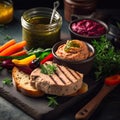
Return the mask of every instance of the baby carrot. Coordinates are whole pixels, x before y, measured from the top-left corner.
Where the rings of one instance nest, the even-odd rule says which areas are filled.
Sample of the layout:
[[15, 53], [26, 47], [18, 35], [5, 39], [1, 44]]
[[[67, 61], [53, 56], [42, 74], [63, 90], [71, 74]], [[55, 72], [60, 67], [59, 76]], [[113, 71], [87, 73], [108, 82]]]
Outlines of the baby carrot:
[[27, 50], [23, 49], [23, 50], [17, 52], [11, 55], [12, 56], [19, 56], [26, 55], [27, 54]]
[[23, 41], [19, 42], [11, 46], [4, 50], [0, 53], [0, 56], [9, 56], [19, 51], [25, 47], [27, 43], [25, 42], [27, 41]]
[[11, 39], [11, 40], [7, 42], [1, 46], [0, 47], [0, 52], [1, 52], [11, 46], [15, 44], [16, 43], [15, 39]]

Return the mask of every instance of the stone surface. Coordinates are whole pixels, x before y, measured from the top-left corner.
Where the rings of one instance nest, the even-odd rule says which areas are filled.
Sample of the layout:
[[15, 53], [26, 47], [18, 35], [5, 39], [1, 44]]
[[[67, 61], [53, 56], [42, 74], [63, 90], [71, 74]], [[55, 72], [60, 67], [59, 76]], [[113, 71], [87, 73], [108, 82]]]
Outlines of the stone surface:
[[0, 120], [33, 120], [33, 119], [19, 109], [12, 104], [5, 100], [4, 98], [0, 97]]

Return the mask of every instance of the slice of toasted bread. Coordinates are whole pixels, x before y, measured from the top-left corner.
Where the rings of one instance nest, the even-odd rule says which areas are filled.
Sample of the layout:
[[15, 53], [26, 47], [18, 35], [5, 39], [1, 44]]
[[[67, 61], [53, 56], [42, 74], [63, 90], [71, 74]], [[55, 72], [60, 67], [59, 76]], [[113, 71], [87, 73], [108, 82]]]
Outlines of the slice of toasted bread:
[[34, 97], [39, 97], [44, 95], [44, 93], [43, 92], [39, 90], [39, 91], [33, 87], [31, 86], [30, 82], [29, 75], [20, 70], [16, 67], [15, 66], [12, 70], [12, 76], [13, 84], [16, 89], [17, 90], [21, 92], [23, 94], [27, 96]]

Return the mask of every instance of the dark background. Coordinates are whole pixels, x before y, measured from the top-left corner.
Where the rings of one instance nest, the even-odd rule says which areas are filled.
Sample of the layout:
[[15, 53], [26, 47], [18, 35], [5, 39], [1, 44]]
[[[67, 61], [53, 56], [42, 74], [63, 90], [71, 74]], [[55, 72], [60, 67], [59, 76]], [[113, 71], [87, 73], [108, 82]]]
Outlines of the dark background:
[[[27, 9], [33, 7], [53, 7], [53, 2], [57, 0], [13, 0], [15, 10], [16, 9]], [[118, 0], [97, 0], [97, 8], [100, 9], [119, 9], [120, 8], [119, 5], [120, 7], [119, 2]], [[64, 0], [59, 0], [60, 4], [60, 7], [58, 8], [63, 8], [64, 6]]]

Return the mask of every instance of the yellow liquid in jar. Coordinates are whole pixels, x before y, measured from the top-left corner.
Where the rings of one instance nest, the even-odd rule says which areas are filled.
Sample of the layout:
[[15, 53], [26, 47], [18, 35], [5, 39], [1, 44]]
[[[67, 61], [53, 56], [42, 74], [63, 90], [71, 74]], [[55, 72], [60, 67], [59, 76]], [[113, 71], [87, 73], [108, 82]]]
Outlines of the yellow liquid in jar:
[[13, 11], [13, 5], [11, 3], [5, 2], [7, 3], [0, 2], [0, 24], [5, 24], [11, 22], [13, 18], [13, 13], [14, 9]]

